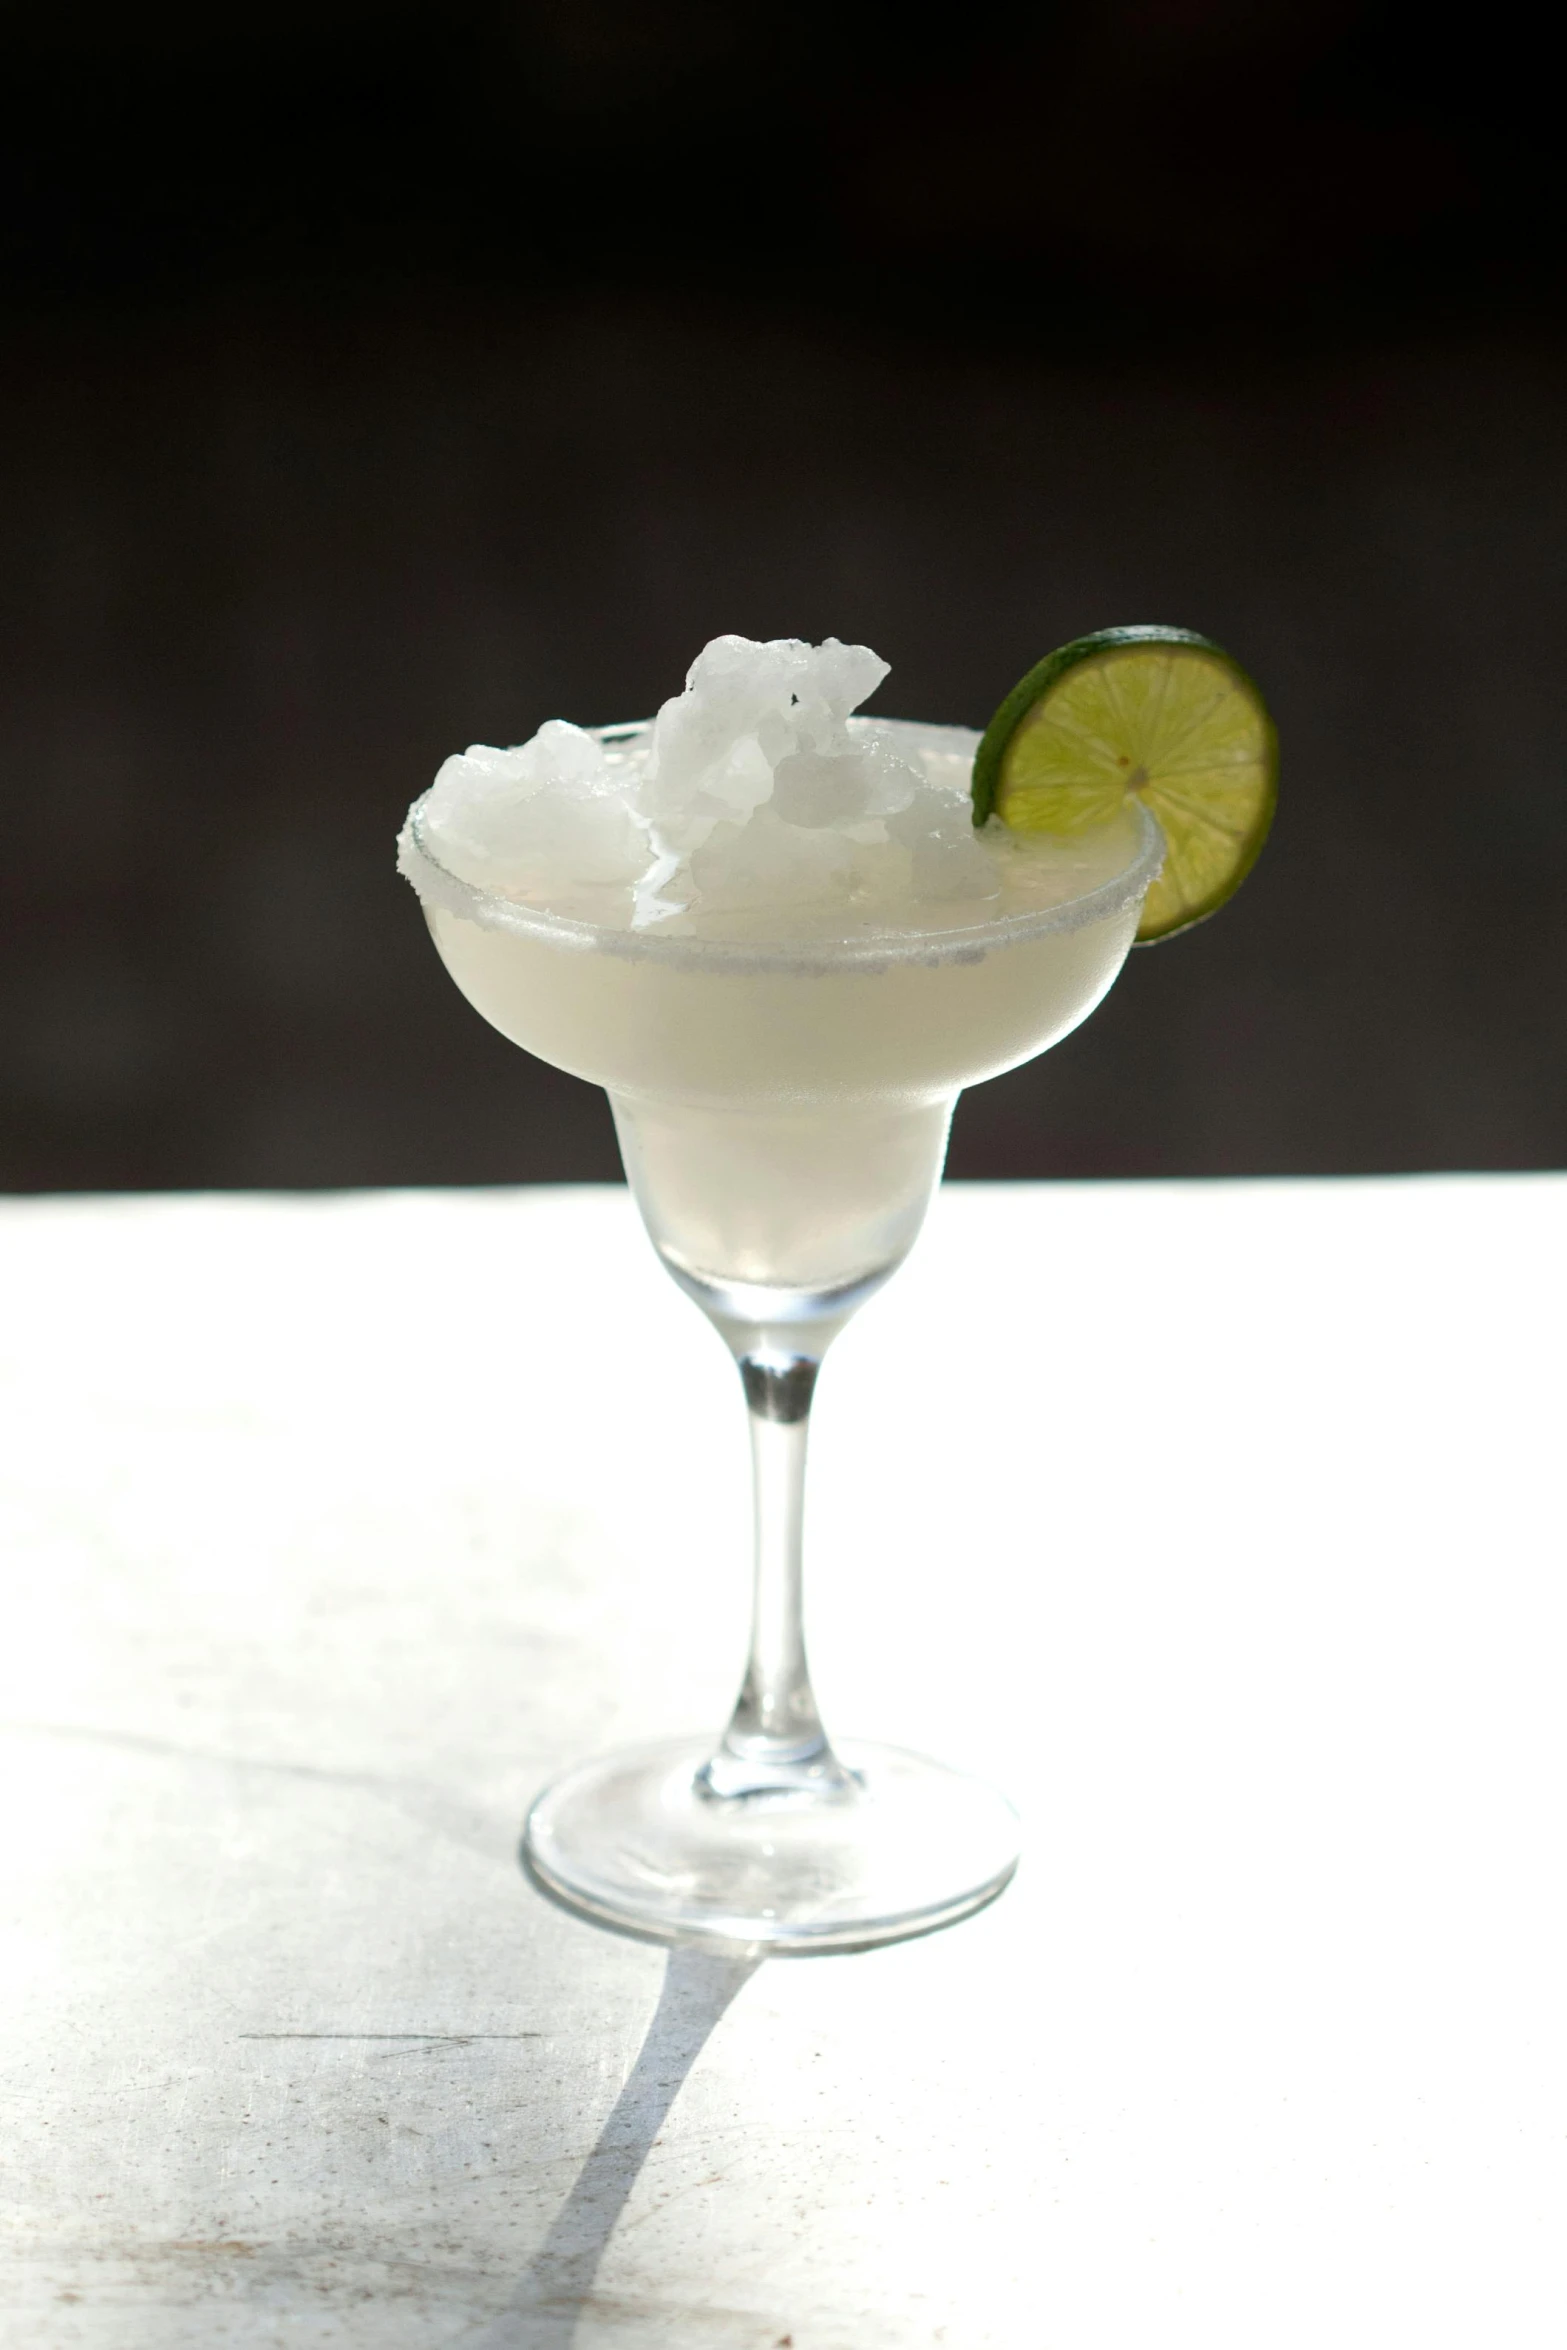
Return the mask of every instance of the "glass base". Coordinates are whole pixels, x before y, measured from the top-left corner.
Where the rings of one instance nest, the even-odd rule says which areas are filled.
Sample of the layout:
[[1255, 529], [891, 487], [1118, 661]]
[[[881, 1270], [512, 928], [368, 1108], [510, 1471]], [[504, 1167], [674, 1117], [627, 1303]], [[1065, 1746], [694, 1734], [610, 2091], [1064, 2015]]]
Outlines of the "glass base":
[[977, 1911], [1005, 1888], [1017, 1865], [1020, 1822], [1006, 1798], [979, 1780], [894, 1748], [866, 1745], [837, 1750], [853, 1779], [846, 1793], [713, 1796], [698, 1783], [713, 1741], [688, 1739], [624, 1750], [579, 1765], [548, 1787], [531, 1808], [523, 1839], [523, 1862], [539, 1887], [569, 1908], [601, 1924], [660, 1942], [786, 1954], [857, 1950], [932, 1931]]

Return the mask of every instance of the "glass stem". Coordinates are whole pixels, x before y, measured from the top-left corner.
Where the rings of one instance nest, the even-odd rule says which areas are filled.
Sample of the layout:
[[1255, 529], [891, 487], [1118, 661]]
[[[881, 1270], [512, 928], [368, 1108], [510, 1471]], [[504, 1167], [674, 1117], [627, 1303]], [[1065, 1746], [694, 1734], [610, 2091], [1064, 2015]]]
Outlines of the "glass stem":
[[766, 1795], [843, 1795], [856, 1784], [834, 1755], [822, 1725], [809, 1677], [803, 1630], [802, 1551], [804, 1483], [810, 1408], [820, 1364], [819, 1356], [764, 1349], [737, 1351], [749, 1411], [754, 1478], [755, 1565], [751, 1651], [739, 1698], [722, 1743], [702, 1774], [707, 1793], [724, 1798]]

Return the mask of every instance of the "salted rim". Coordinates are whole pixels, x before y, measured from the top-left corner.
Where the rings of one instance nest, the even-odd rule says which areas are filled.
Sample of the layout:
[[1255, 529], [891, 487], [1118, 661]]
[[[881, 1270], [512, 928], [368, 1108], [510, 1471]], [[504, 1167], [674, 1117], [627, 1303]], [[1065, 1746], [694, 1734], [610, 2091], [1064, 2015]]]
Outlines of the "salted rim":
[[[468, 883], [442, 865], [421, 837], [420, 818], [429, 790], [413, 802], [398, 840], [397, 866], [424, 903], [482, 927], [562, 948], [653, 960], [667, 967], [746, 969], [856, 968], [977, 961], [991, 951], [1057, 932], [1070, 932], [1127, 911], [1142, 899], [1163, 864], [1166, 844], [1157, 820], [1140, 800], [1130, 802], [1141, 831], [1141, 847], [1123, 871], [1092, 890], [1053, 907], [999, 917], [987, 923], [938, 932], [865, 934], [854, 938], [767, 942], [707, 939], [599, 925], [532, 907]], [[972, 755], [981, 738], [976, 730], [924, 722], [877, 719], [874, 723], [914, 746]], [[606, 746], [630, 743], [651, 731], [651, 719], [587, 729]]]

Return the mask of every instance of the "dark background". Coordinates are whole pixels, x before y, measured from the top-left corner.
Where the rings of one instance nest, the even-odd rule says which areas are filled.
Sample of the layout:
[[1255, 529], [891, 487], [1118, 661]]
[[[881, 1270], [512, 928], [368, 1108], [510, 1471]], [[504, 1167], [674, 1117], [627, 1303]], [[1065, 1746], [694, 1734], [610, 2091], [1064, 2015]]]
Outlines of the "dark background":
[[609, 0], [115, 8], [0, 8], [0, 789], [0, 1187], [303, 1185], [609, 1176], [617, 1166], [602, 1098], [504, 1045], [456, 996], [391, 865], [400, 812], [452, 747], [651, 711], [714, 632], [862, 637], [892, 661], [891, 712], [982, 723], [1017, 674], [1056, 641], [1109, 621], [1168, 619], [1216, 634], [1266, 683], [1286, 748], [1282, 813], [1263, 865], [1219, 923], [1133, 961], [1107, 1005], [1053, 1056], [970, 1097], [953, 1148], [959, 1174], [1211, 1173], [1549, 1165], [1566, 1159], [1567, 357], [1559, 327], [1564, 206], [1554, 80], [1504, 8], [1451, 45], [1427, 11], [1244, 0], [1113, 0], [1019, 9]]

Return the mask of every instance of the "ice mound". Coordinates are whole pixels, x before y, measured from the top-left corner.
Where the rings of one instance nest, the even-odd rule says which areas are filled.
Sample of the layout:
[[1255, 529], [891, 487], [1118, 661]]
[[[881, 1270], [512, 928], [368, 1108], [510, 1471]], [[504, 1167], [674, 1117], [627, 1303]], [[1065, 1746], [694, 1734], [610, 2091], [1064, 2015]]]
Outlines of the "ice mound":
[[722, 937], [804, 937], [936, 926], [983, 917], [1001, 890], [997, 863], [972, 830], [965, 761], [925, 759], [888, 728], [852, 715], [890, 670], [868, 646], [778, 640], [757, 643], [732, 634], [712, 641], [691, 666], [684, 691], [666, 702], [639, 740], [617, 745], [556, 719], [514, 750], [476, 746], [446, 761], [417, 813], [421, 841], [440, 865], [476, 887], [561, 913], [620, 927]]
[[421, 810], [421, 832], [439, 861], [476, 887], [532, 898], [554, 887], [574, 896], [584, 889], [630, 890], [650, 861], [647, 835], [625, 797], [625, 767], [613, 765], [596, 737], [564, 721], [548, 721], [529, 742], [509, 750], [476, 745], [444, 762]]

